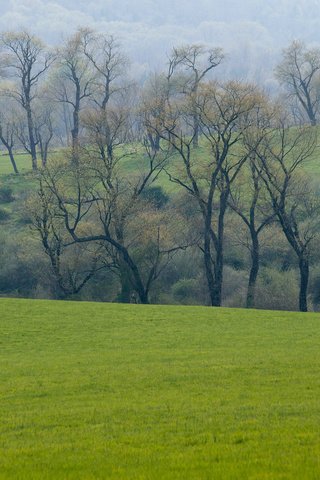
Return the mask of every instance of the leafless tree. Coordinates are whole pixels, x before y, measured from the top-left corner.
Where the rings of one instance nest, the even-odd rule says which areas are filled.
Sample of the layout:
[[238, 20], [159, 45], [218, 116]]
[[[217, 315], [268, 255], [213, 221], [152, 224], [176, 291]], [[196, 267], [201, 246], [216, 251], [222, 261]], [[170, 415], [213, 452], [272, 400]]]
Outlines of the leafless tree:
[[303, 42], [299, 41], [293, 41], [290, 46], [283, 50], [283, 56], [282, 60], [276, 69], [276, 76], [282, 85], [286, 87], [289, 95], [295, 99], [306, 115], [311, 125], [316, 125], [320, 102], [320, 48], [307, 48]]
[[302, 169], [304, 165], [312, 155], [316, 147], [316, 131], [311, 127], [292, 127], [282, 115], [265, 133], [259, 143], [255, 148], [255, 152], [259, 158], [263, 176], [264, 183], [269, 194], [274, 212], [286, 238], [296, 255], [298, 260], [300, 276], [299, 307], [300, 311], [308, 311], [307, 297], [309, 278], [309, 266], [311, 247], [311, 243], [315, 236], [318, 228], [319, 208], [319, 201], [312, 188], [312, 182], [303, 175]]
[[37, 113], [35, 120], [35, 135], [37, 143], [39, 146], [40, 153], [42, 166], [45, 167], [47, 163], [48, 157], [49, 146], [53, 139], [54, 135], [54, 113], [51, 105], [47, 105], [46, 107], [40, 107]]
[[159, 125], [159, 120], [150, 124], [149, 128], [154, 128], [176, 153], [181, 163], [167, 170], [170, 180], [184, 189], [194, 198], [197, 203], [202, 220], [202, 236], [199, 246], [203, 254], [207, 282], [211, 305], [221, 306], [221, 293], [223, 277], [224, 251], [224, 224], [231, 187], [248, 155], [241, 147], [241, 143], [245, 130], [249, 128], [248, 115], [258, 104], [261, 96], [253, 86], [244, 84], [232, 82], [221, 85], [211, 82], [200, 87], [198, 92], [197, 107], [200, 128], [206, 142], [206, 152], [203, 157], [199, 157], [196, 150], [192, 149], [193, 137], [184, 132], [184, 126], [188, 123], [185, 119], [189, 114], [189, 102], [172, 102], [166, 108], [166, 114]]
[[[83, 31], [80, 29], [65, 41], [63, 46], [58, 49], [57, 54], [57, 66], [55, 74], [52, 78], [52, 82], [53, 94], [57, 101], [63, 104], [63, 106], [71, 108], [72, 116], [72, 123], [71, 134], [72, 140], [73, 162], [76, 163], [78, 158], [80, 127], [80, 113], [84, 102], [92, 96], [94, 77], [94, 73], [92, 70], [90, 60], [83, 54]], [[63, 111], [67, 116], [67, 109]]]
[[208, 48], [200, 44], [192, 44], [173, 48], [172, 52], [169, 58], [168, 72], [167, 79], [172, 82], [175, 75], [179, 73], [183, 75], [180, 81], [180, 88], [182, 93], [188, 96], [192, 106], [191, 111], [193, 131], [193, 146], [198, 147], [200, 125], [198, 112], [196, 106], [198, 89], [202, 82], [210, 71], [217, 67], [222, 61], [224, 56], [221, 48]]
[[27, 121], [28, 149], [32, 159], [32, 166], [33, 170], [37, 170], [37, 158], [33, 107], [34, 101], [37, 97], [37, 89], [39, 82], [51, 65], [54, 60], [54, 55], [47, 51], [42, 41], [33, 35], [26, 31], [20, 32], [7, 32], [1, 35], [0, 41], [2, 48], [2, 52], [0, 60], [2, 66], [13, 78], [13, 86], [5, 92], [14, 98], [21, 106], [25, 112]]
[[95, 71], [94, 84], [94, 89], [92, 99], [98, 108], [105, 111], [111, 98], [124, 88], [122, 81], [128, 69], [129, 62], [122, 51], [119, 42], [112, 36], [99, 33], [89, 29], [83, 29], [80, 31], [82, 38], [82, 45], [84, 54], [89, 61]]
[[113, 257], [118, 269], [122, 290], [120, 298], [124, 301], [130, 301], [130, 291], [135, 290], [141, 303], [148, 303], [151, 286], [160, 274], [163, 268], [176, 252], [185, 246], [170, 238], [166, 227], [173, 218], [172, 214], [164, 220], [164, 212], [160, 212], [141, 194], [156, 180], [163, 169], [166, 159], [165, 155], [146, 150], [135, 173], [125, 173], [124, 164], [137, 155], [136, 146], [122, 144], [128, 128], [127, 124], [129, 116], [122, 110], [117, 111], [108, 108], [109, 122], [108, 126], [111, 130], [112, 148], [105, 148], [104, 118], [99, 111], [87, 112], [84, 120], [86, 127], [90, 134], [91, 143], [82, 148], [76, 167], [68, 162], [53, 164], [42, 172], [41, 181], [46, 195], [53, 204], [56, 214], [63, 222], [69, 245], [99, 244], [113, 252]]
[[[50, 260], [51, 270], [63, 298], [69, 297], [80, 292], [93, 276], [100, 270], [106, 267], [106, 257], [100, 245], [96, 245], [91, 252], [87, 248], [77, 245], [67, 245], [66, 236], [61, 218], [57, 213], [55, 205], [52, 201], [52, 197], [44, 187], [40, 175], [39, 180], [39, 189], [36, 195], [28, 201], [28, 207], [32, 217], [33, 228], [38, 234], [42, 244], [44, 251]], [[111, 263], [107, 266], [111, 267]]]
[[16, 163], [14, 151], [17, 144], [17, 138], [16, 131], [17, 127], [16, 124], [17, 120], [17, 116], [14, 108], [8, 108], [8, 103], [5, 107], [1, 105], [0, 122], [0, 140], [2, 144], [3, 144], [7, 151], [15, 174], [20, 174]]
[[258, 163], [254, 155], [250, 155], [247, 163], [248, 167], [241, 176], [239, 175], [230, 192], [229, 207], [241, 218], [248, 230], [249, 240], [245, 239], [244, 243], [250, 252], [251, 262], [246, 299], [246, 307], [251, 309], [254, 305], [256, 285], [260, 264], [260, 237], [263, 230], [275, 219], [275, 214], [271, 207], [270, 203], [266, 197], [266, 193], [262, 176], [261, 167]]

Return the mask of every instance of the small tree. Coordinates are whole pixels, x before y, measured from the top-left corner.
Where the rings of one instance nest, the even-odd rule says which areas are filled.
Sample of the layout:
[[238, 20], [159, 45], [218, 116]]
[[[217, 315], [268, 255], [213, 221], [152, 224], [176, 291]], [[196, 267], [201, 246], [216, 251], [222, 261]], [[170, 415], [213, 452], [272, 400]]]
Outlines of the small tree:
[[31, 213], [33, 228], [38, 234], [44, 251], [49, 259], [53, 275], [60, 292], [60, 296], [64, 298], [78, 294], [89, 281], [100, 269], [105, 268], [105, 256], [102, 248], [98, 245], [91, 251], [80, 245], [69, 245], [65, 233], [62, 220], [59, 216], [52, 201], [52, 195], [48, 194], [44, 187], [41, 176], [39, 176], [39, 192], [28, 201], [28, 208]]
[[49, 146], [52, 141], [54, 137], [54, 114], [53, 110], [52, 105], [48, 105], [47, 107], [43, 108], [39, 108], [35, 121], [35, 135], [40, 152], [42, 166], [45, 167], [47, 163], [49, 148]]
[[311, 125], [316, 125], [320, 102], [320, 48], [307, 48], [303, 42], [294, 40], [290, 46], [283, 50], [283, 56], [282, 60], [276, 69], [276, 76], [282, 85], [286, 87], [290, 97], [296, 99], [302, 110], [306, 115]]
[[6, 149], [7, 151], [15, 174], [20, 174], [15, 160], [14, 149], [17, 143], [17, 117], [16, 113], [13, 109], [9, 109], [4, 112], [4, 108], [0, 115], [0, 140]]

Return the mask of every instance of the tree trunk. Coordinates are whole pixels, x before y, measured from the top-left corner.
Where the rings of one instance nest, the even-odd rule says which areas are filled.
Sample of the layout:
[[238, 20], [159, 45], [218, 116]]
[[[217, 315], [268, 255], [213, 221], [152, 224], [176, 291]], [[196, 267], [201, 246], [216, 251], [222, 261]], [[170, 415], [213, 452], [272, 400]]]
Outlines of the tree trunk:
[[224, 266], [224, 222], [225, 214], [228, 204], [229, 188], [220, 192], [220, 208], [218, 220], [218, 225], [217, 238], [215, 244], [215, 263], [214, 276], [215, 280], [214, 297], [214, 304], [221, 307], [222, 299], [223, 270]]
[[306, 95], [307, 103], [307, 112], [310, 122], [310, 123], [312, 126], [316, 126], [316, 117], [313, 105], [307, 88], [306, 87], [306, 92], [308, 92]]
[[149, 304], [148, 293], [144, 286], [143, 281], [138, 268], [135, 262], [134, 262], [125, 246], [123, 244], [123, 234], [121, 230], [118, 230], [117, 236], [118, 250], [121, 256], [120, 259], [120, 268], [123, 261], [125, 268], [131, 271], [131, 279], [129, 272], [127, 276], [128, 280], [136, 291], [142, 304]]
[[246, 308], [251, 308], [254, 306], [255, 296], [256, 283], [259, 269], [259, 245], [258, 236], [255, 231], [251, 231], [252, 248], [251, 249], [251, 266], [247, 291], [246, 304]]
[[73, 113], [73, 120], [74, 122], [73, 127], [71, 131], [72, 139], [72, 161], [76, 166], [79, 162], [79, 111], [75, 110]]
[[194, 114], [193, 119], [193, 146], [194, 148], [198, 148], [199, 144], [199, 118], [198, 114]]
[[120, 270], [120, 277], [121, 291], [118, 297], [119, 302], [124, 303], [130, 303], [131, 299], [131, 283], [129, 278], [129, 274], [127, 266], [122, 262], [119, 268]]
[[206, 277], [210, 300], [210, 305], [213, 306], [220, 306], [216, 304], [215, 283], [213, 272], [213, 266], [211, 256], [210, 240], [210, 236], [208, 232], [205, 235], [204, 247], [203, 252]]
[[72, 141], [72, 161], [76, 166], [79, 162], [79, 132], [80, 124], [79, 120], [80, 108], [80, 85], [78, 79], [75, 81], [76, 86], [76, 90], [74, 107], [73, 112], [73, 127], [71, 131]]
[[159, 134], [155, 133], [153, 136], [151, 133], [148, 133], [148, 137], [151, 147], [154, 152], [158, 152], [160, 149], [160, 138]]
[[215, 273], [214, 297], [214, 305], [217, 306], [221, 306], [222, 298], [222, 292], [223, 270], [223, 258], [222, 249], [219, 254], [219, 251], [216, 256]]
[[308, 311], [307, 300], [307, 294], [309, 278], [309, 263], [308, 259], [303, 256], [299, 258], [300, 284], [299, 299], [299, 310], [302, 312], [306, 312]]
[[140, 290], [142, 291], [138, 291], [138, 293], [141, 304], [149, 304], [149, 300], [148, 295], [145, 291], [146, 290]]
[[32, 162], [32, 168], [35, 172], [37, 169], [37, 160], [36, 145], [34, 135], [34, 131], [32, 114], [30, 105], [27, 104], [26, 108], [27, 116], [28, 132]]
[[14, 157], [13, 153], [12, 148], [8, 148], [9, 157], [15, 174], [19, 174], [19, 173]]

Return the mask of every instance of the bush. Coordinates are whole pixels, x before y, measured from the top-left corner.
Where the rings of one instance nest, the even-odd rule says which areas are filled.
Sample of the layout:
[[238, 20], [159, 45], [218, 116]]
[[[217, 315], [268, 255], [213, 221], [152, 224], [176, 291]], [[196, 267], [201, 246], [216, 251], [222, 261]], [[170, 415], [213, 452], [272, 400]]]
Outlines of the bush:
[[15, 200], [14, 199], [12, 188], [9, 186], [0, 186], [0, 202], [3, 203], [9, 203]]
[[172, 294], [174, 299], [178, 302], [184, 304], [197, 304], [201, 303], [201, 299], [199, 303], [199, 288], [200, 284], [198, 279], [190, 278], [182, 278], [172, 286]]
[[143, 198], [148, 202], [152, 203], [156, 209], [160, 209], [164, 207], [167, 203], [169, 199], [169, 198], [164, 192], [161, 186], [152, 186], [142, 191], [142, 198]]
[[265, 267], [260, 269], [257, 285], [256, 296], [256, 300], [255, 304], [257, 308], [260, 308], [274, 310], [287, 310], [294, 311], [298, 310], [298, 300], [299, 290], [298, 273], [296, 269], [292, 269], [285, 271], [280, 271], [269, 267]]
[[247, 271], [235, 269], [228, 265], [224, 266], [224, 274], [222, 290], [222, 302], [223, 306], [232, 307], [244, 307], [247, 287], [247, 275], [248, 277]]
[[10, 215], [8, 211], [6, 209], [0, 208], [0, 222], [3, 222], [9, 219]]

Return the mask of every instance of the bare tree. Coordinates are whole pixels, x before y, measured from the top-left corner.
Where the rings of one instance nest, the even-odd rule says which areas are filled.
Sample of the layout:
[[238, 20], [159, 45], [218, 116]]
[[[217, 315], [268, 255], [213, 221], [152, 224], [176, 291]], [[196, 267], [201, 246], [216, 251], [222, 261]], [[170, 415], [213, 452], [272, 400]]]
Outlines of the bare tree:
[[316, 146], [316, 131], [311, 127], [291, 127], [286, 118], [280, 117], [272, 127], [266, 130], [263, 137], [255, 149], [262, 168], [263, 179], [271, 200], [272, 206], [286, 238], [296, 255], [298, 260], [300, 276], [299, 307], [300, 311], [308, 311], [307, 298], [309, 275], [310, 246], [317, 232], [320, 205], [317, 196], [314, 194], [310, 180], [305, 178], [301, 169], [312, 155]]
[[33, 105], [34, 101], [37, 96], [37, 89], [39, 82], [54, 60], [54, 55], [46, 50], [44, 45], [41, 40], [26, 31], [20, 32], [7, 32], [1, 35], [1, 44], [3, 52], [0, 60], [3, 68], [5, 68], [14, 79], [14, 86], [5, 92], [14, 98], [21, 106], [25, 112], [27, 121], [27, 128], [29, 151], [31, 157], [33, 170], [37, 170], [37, 158], [34, 119]]
[[294, 40], [290, 46], [283, 50], [283, 56], [282, 60], [276, 69], [276, 76], [282, 85], [287, 88], [289, 96], [294, 97], [306, 115], [311, 125], [316, 125], [320, 102], [320, 48], [307, 48], [303, 42]]
[[95, 248], [91, 251], [84, 247], [79, 245], [68, 245], [61, 217], [57, 214], [56, 207], [52, 201], [52, 197], [45, 189], [40, 175], [39, 180], [39, 189], [36, 195], [28, 201], [28, 207], [32, 217], [33, 228], [39, 235], [44, 251], [49, 258], [53, 275], [60, 291], [60, 295], [64, 298], [74, 295], [80, 292], [83, 288], [96, 273], [103, 268], [106, 268], [104, 253], [100, 245], [95, 245]]
[[35, 121], [35, 135], [37, 143], [39, 146], [40, 153], [42, 166], [45, 167], [47, 163], [48, 156], [49, 146], [53, 139], [54, 135], [54, 113], [51, 105], [47, 105], [47, 106], [43, 108], [39, 107]]
[[15, 109], [9, 109], [7, 104], [6, 109], [2, 108], [2, 111], [0, 115], [0, 140], [6, 149], [7, 151], [15, 174], [20, 174], [16, 163], [14, 152], [15, 147], [17, 143], [16, 126], [17, 119]]
[[[83, 54], [83, 32], [80, 28], [76, 33], [67, 39], [62, 47], [59, 48], [57, 54], [58, 60], [55, 75], [52, 79], [54, 94], [55, 98], [65, 106], [71, 108], [72, 116], [72, 126], [71, 131], [73, 156], [72, 157], [73, 162], [77, 164], [79, 149], [80, 121], [80, 114], [84, 101], [92, 96], [94, 76], [91, 66], [91, 61]], [[66, 109], [64, 110], [65, 117], [67, 115]]]
[[191, 110], [193, 131], [193, 146], [198, 147], [200, 125], [199, 127], [199, 116], [196, 106], [198, 89], [204, 79], [209, 72], [220, 64], [224, 56], [221, 48], [208, 48], [200, 44], [192, 44], [173, 48], [172, 52], [169, 58], [168, 74], [167, 77], [171, 82], [176, 73], [184, 74], [180, 82], [181, 92], [189, 97], [192, 106]]
[[[161, 126], [166, 115], [167, 108], [170, 103], [170, 98], [173, 93], [174, 88], [171, 81], [163, 74], [153, 74], [145, 84], [140, 96], [139, 113], [139, 118], [141, 126], [141, 131], [154, 152], [158, 152], [160, 149], [161, 134], [160, 135]], [[165, 129], [161, 133], [165, 133]]]
[[83, 52], [95, 71], [94, 83], [94, 89], [92, 99], [98, 108], [105, 111], [111, 98], [121, 91], [124, 87], [121, 81], [125, 75], [128, 68], [129, 62], [122, 52], [119, 42], [112, 36], [99, 33], [89, 29], [82, 29], [81, 31]]
[[236, 181], [231, 190], [229, 204], [230, 208], [241, 218], [248, 230], [250, 240], [245, 239], [245, 245], [250, 252], [251, 262], [246, 299], [246, 307], [251, 308], [254, 306], [256, 285], [260, 264], [260, 237], [263, 230], [275, 219], [275, 214], [272, 209], [269, 201], [265, 197], [266, 193], [262, 176], [261, 168], [253, 154], [248, 160], [248, 168]]
[[[126, 96], [129, 87], [123, 83], [129, 63], [127, 58], [123, 54], [119, 43], [114, 37], [96, 32], [90, 29], [82, 29], [81, 32], [83, 53], [89, 62], [94, 73], [92, 88], [91, 102], [93, 106], [93, 110], [96, 110], [103, 120], [103, 134], [105, 138], [105, 144], [109, 150], [109, 154], [112, 154], [111, 150], [113, 143], [112, 135], [113, 129], [109, 124], [109, 118], [113, 114], [108, 110], [110, 109], [114, 112], [118, 106], [122, 96]], [[126, 113], [129, 114], [129, 108]]]
[[[173, 218], [172, 214], [164, 220], [164, 212], [159, 212], [155, 206], [143, 196], [143, 192], [156, 180], [163, 169], [167, 157], [162, 152], [156, 153], [145, 146], [145, 151], [135, 173], [131, 172], [126, 173], [125, 163], [137, 155], [136, 146], [123, 143], [128, 131], [130, 119], [126, 106], [119, 108], [108, 108], [103, 116], [99, 110], [87, 111], [83, 120], [88, 134], [88, 144], [82, 148], [76, 166], [67, 162], [54, 164], [42, 172], [41, 180], [46, 196], [52, 204], [58, 218], [62, 219], [69, 244], [99, 244], [113, 252], [113, 258], [118, 268], [122, 290], [120, 298], [124, 301], [130, 301], [130, 291], [135, 291], [141, 303], [148, 303], [151, 286], [158, 277], [167, 263], [178, 250], [185, 247], [169, 236], [167, 226]], [[112, 143], [111, 148], [106, 148], [105, 121], [105, 114], [108, 115], [109, 138]]]
[[202, 237], [199, 246], [203, 255], [206, 276], [211, 305], [220, 306], [223, 276], [224, 252], [224, 224], [231, 187], [249, 154], [240, 148], [244, 133], [250, 124], [248, 116], [261, 100], [260, 94], [250, 85], [232, 82], [221, 85], [212, 82], [201, 86], [198, 93], [197, 106], [200, 129], [206, 141], [206, 152], [202, 158], [192, 148], [193, 137], [184, 132], [185, 117], [189, 115], [189, 104], [178, 101], [167, 106], [165, 116], [160, 124], [158, 119], [148, 127], [155, 129], [176, 153], [181, 163], [177, 166], [167, 169], [170, 180], [186, 190], [197, 202], [202, 221]]

